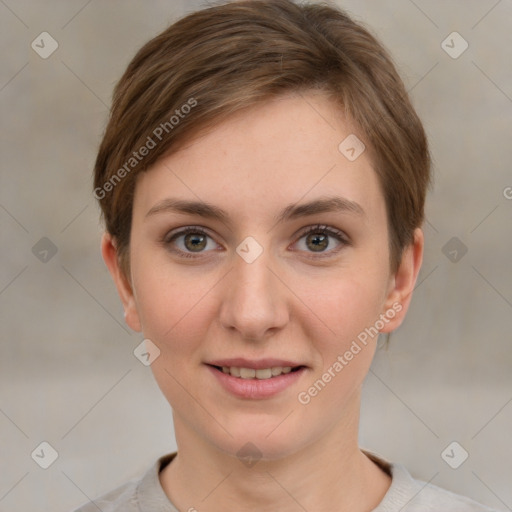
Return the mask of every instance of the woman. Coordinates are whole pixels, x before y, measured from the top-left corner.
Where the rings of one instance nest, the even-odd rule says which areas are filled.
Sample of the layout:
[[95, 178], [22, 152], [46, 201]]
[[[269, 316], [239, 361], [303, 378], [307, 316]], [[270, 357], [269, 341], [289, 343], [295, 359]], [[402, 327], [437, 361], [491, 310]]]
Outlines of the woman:
[[79, 509], [111, 511], [342, 511], [489, 511], [472, 500], [413, 479], [407, 470], [357, 446], [361, 387], [370, 366], [379, 333], [390, 333], [403, 322], [422, 262], [424, 203], [430, 179], [430, 159], [426, 135], [390, 58], [378, 40], [339, 9], [323, 5], [298, 5], [289, 0], [251, 0], [214, 6], [185, 16], [145, 45], [135, 56], [115, 89], [112, 112], [95, 165], [95, 191], [106, 225], [101, 251], [120, 294], [127, 324], [147, 338], [139, 356], [147, 361], [172, 409], [178, 452], [161, 457], [144, 476]]

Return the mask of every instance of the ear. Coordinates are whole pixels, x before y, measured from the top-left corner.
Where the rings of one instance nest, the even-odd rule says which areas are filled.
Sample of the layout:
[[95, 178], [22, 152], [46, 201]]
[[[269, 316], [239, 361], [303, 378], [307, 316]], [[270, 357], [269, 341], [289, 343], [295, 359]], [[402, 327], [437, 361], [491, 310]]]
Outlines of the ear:
[[424, 235], [420, 227], [415, 229], [413, 242], [404, 249], [399, 267], [396, 273], [391, 277], [383, 313], [389, 320], [379, 332], [383, 333], [391, 332], [400, 326], [404, 319], [410, 304], [415, 285], [423, 259], [424, 241]]
[[101, 250], [104, 261], [114, 281], [123, 305], [125, 312], [125, 320], [129, 327], [138, 332], [141, 332], [141, 325], [131, 284], [124, 272], [121, 268], [119, 262], [119, 257], [115, 242], [111, 235], [106, 232], [103, 235], [101, 243]]

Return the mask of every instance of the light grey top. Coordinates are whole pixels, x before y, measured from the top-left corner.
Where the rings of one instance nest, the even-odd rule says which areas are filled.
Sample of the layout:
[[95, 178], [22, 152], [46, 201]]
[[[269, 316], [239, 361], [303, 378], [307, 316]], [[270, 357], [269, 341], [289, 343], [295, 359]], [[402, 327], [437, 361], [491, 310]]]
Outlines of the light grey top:
[[[420, 480], [414, 479], [403, 465], [389, 462], [367, 451], [363, 452], [393, 477], [390, 487], [380, 503], [372, 512], [498, 512], [469, 499]], [[130, 481], [97, 499], [82, 506], [74, 512], [133, 512], [179, 512], [166, 495], [160, 483], [159, 472], [172, 461], [177, 452], [160, 457], [145, 474], [142, 478]]]

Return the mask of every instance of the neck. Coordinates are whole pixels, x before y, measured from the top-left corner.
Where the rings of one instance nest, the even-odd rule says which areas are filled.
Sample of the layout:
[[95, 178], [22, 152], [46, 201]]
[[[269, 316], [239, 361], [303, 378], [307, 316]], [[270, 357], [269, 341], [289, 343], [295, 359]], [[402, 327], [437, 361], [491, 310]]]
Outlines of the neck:
[[185, 424], [178, 415], [174, 417], [178, 453], [171, 463], [160, 473], [160, 481], [167, 496], [178, 509], [186, 511], [217, 512], [236, 509], [241, 512], [257, 510], [263, 512], [296, 512], [300, 510], [349, 510], [353, 512], [370, 512], [380, 503], [391, 483], [391, 478], [359, 449], [357, 441], [359, 413], [358, 407], [356, 413], [345, 418], [318, 440], [285, 457], [269, 460], [263, 458], [252, 464], [246, 464], [237, 457], [220, 450], [208, 442]]

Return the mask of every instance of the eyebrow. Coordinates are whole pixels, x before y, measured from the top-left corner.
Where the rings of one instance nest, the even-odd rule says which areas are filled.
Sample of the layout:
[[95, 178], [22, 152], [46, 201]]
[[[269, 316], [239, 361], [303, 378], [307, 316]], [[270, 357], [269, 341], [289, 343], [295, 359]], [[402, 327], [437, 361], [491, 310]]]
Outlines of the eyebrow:
[[[276, 224], [286, 221], [321, 213], [337, 212], [353, 214], [358, 216], [365, 217], [366, 215], [362, 207], [357, 203], [346, 198], [335, 196], [327, 196], [301, 204], [292, 203], [287, 206], [279, 213], [275, 219]], [[155, 205], [147, 212], [146, 217], [165, 212], [171, 212], [195, 215], [222, 222], [228, 225], [230, 224], [229, 216], [227, 212], [218, 207], [207, 202], [186, 200], [171, 198], [166, 198]]]

